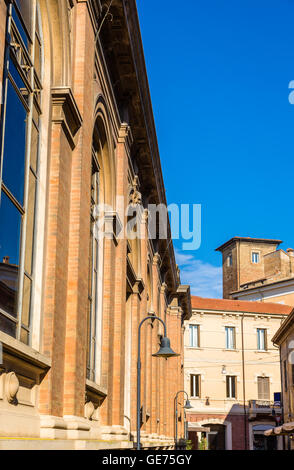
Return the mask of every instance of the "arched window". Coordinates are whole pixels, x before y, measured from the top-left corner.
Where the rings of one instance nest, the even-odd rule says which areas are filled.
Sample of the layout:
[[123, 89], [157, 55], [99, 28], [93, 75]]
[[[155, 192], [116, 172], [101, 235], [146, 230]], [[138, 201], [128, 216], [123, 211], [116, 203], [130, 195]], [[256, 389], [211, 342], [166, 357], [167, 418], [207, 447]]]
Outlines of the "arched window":
[[98, 293], [99, 253], [99, 248], [98, 237], [95, 229], [95, 225], [97, 216], [97, 206], [100, 202], [99, 191], [100, 193], [99, 174], [99, 165], [95, 148], [93, 146], [92, 153], [92, 166], [91, 189], [90, 227], [89, 269], [88, 307], [88, 337], [87, 360], [87, 378], [95, 382], [96, 370], [96, 346], [98, 297]]
[[35, 218], [39, 167], [39, 142], [41, 109], [42, 47], [41, 25], [39, 7], [35, 0], [12, 0], [8, 5], [3, 93], [4, 98], [1, 117], [0, 178], [0, 330], [29, 345], [31, 337], [31, 303], [34, 279]]

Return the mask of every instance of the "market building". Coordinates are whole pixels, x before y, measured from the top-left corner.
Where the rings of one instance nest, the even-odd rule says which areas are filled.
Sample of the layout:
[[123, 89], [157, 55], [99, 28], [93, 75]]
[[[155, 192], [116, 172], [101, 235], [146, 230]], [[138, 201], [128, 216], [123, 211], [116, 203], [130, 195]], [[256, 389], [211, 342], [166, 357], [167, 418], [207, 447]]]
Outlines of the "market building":
[[[142, 446], [154, 448], [174, 448], [174, 397], [183, 387], [183, 321], [189, 319], [191, 310], [189, 286], [181, 286], [168, 221], [166, 238], [150, 237], [148, 205], [166, 204], [166, 199], [135, 0], [113, 0], [107, 7], [97, 0], [7, 0], [0, 3], [0, 80], [3, 85], [1, 115], [0, 234], [0, 341], [3, 347], [3, 362], [0, 366], [0, 448], [132, 448], [136, 440], [136, 368], [138, 325], [145, 316], [151, 316], [142, 329], [142, 391], [141, 426]], [[153, 320], [155, 314], [165, 322], [172, 347], [179, 355], [168, 360], [151, 356], [158, 350], [163, 331], [161, 323]], [[133, 231], [141, 235], [133, 237], [125, 228], [131, 215], [120, 206], [135, 208], [138, 215]], [[95, 227], [101, 222], [105, 236], [101, 240]], [[103, 204], [103, 210], [97, 215], [98, 204]]]

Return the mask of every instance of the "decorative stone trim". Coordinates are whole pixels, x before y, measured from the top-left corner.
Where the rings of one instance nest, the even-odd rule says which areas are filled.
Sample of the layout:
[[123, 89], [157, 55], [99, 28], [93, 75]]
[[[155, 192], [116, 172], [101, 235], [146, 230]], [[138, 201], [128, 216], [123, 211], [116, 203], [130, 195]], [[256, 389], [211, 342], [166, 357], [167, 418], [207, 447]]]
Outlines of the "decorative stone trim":
[[8, 354], [24, 361], [32, 365], [39, 373], [43, 373], [48, 370], [51, 366], [51, 360], [47, 357], [35, 350], [21, 342], [10, 336], [0, 331], [0, 341], [3, 346], [3, 351], [4, 365], [5, 363], [5, 358]]
[[126, 148], [127, 154], [129, 155], [131, 147], [133, 143], [133, 137], [132, 132], [130, 126], [126, 123], [122, 123], [120, 128], [119, 130], [118, 143], [124, 143]]
[[113, 211], [114, 212], [110, 211], [109, 212], [105, 212], [104, 217], [105, 225], [105, 229], [104, 227], [106, 237], [109, 238], [113, 239], [116, 245], [118, 244], [117, 238], [121, 231], [123, 227], [123, 226], [119, 217], [118, 213]]
[[16, 400], [16, 396], [19, 389], [19, 381], [15, 373], [16, 372], [10, 372], [6, 375], [5, 382], [5, 389], [6, 397], [9, 403], [14, 403]]
[[68, 138], [70, 144], [72, 148], [76, 147], [74, 137], [82, 124], [82, 118], [76, 102], [72, 92], [69, 87], [56, 87], [52, 89], [52, 122], [61, 124], [63, 127]]

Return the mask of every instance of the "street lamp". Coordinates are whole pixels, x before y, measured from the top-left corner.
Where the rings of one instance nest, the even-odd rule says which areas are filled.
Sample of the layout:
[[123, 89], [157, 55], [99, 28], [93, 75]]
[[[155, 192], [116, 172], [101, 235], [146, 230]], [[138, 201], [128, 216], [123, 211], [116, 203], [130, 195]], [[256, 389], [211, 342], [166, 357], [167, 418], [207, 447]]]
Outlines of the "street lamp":
[[162, 357], [167, 358], [171, 357], [180, 356], [172, 350], [170, 346], [170, 341], [166, 334], [167, 332], [166, 325], [162, 319], [156, 316], [148, 316], [141, 321], [138, 328], [138, 347], [137, 370], [137, 450], [140, 450], [141, 446], [140, 441], [140, 436], [141, 418], [140, 414], [141, 406], [141, 360], [140, 356], [141, 340], [141, 328], [144, 322], [148, 320], [157, 320], [161, 322], [164, 328], [164, 335], [161, 339], [159, 352], [151, 355], [157, 357]]
[[[188, 395], [186, 391], [182, 390], [180, 391], [178, 391], [175, 397], [175, 442], [177, 447], [177, 443], [178, 425], [178, 396], [180, 393], [184, 393], [187, 397], [185, 404], [183, 408], [185, 409], [189, 409], [193, 408], [190, 403]], [[185, 438], [187, 437], [186, 435], [185, 422], [184, 420]]]

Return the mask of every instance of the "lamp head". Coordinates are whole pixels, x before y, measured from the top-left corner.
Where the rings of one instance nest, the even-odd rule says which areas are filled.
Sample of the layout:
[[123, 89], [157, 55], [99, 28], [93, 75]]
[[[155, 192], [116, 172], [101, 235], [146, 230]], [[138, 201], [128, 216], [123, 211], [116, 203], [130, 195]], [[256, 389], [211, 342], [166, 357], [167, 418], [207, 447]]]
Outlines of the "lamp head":
[[184, 406], [185, 409], [189, 409], [193, 408], [189, 400], [187, 399]]
[[158, 352], [152, 355], [152, 356], [157, 357], [162, 357], [166, 358], [178, 356], [180, 355], [176, 353], [171, 349], [170, 345], [170, 341], [168, 337], [162, 337], [161, 339], [160, 348]]

